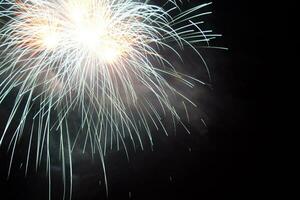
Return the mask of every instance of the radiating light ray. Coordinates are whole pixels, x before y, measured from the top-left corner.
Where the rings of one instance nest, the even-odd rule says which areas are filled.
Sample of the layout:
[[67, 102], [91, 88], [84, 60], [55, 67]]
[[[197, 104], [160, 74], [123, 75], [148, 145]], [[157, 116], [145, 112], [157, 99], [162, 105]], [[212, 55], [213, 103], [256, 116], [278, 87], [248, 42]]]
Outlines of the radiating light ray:
[[[51, 196], [51, 164], [58, 160], [61, 164], [64, 190], [63, 199], [72, 197], [72, 153], [77, 148], [84, 152], [90, 149], [91, 153], [99, 156], [103, 168], [106, 190], [108, 186], [104, 158], [109, 148], [113, 149], [116, 144], [118, 151], [122, 146], [128, 158], [126, 139], [129, 138], [134, 148], [144, 148], [145, 138], [153, 145], [152, 128], [161, 129], [168, 136], [167, 129], [162, 121], [162, 116], [171, 116], [174, 127], [178, 121], [189, 132], [172, 102], [172, 98], [180, 98], [187, 115], [186, 104], [197, 105], [173, 86], [166, 76], [174, 79], [191, 88], [197, 83], [207, 84], [188, 75], [177, 72], [168, 56], [164, 56], [163, 51], [174, 55], [182, 62], [181, 52], [186, 47], [191, 49], [202, 59], [210, 79], [210, 73], [202, 55], [198, 52], [196, 46], [205, 45], [210, 48], [209, 41], [222, 35], [215, 34], [210, 30], [202, 30], [200, 26], [204, 23], [199, 18], [212, 13], [201, 11], [212, 3], [202, 4], [182, 12], [177, 0], [167, 0], [163, 7], [152, 4], [147, 0], [0, 0], [0, 100], [0, 104], [17, 90], [9, 118], [0, 139], [0, 146], [7, 140], [11, 155], [8, 176], [10, 173], [16, 148], [20, 140], [27, 137], [28, 142], [26, 156], [25, 175], [27, 175], [29, 164], [35, 160], [36, 171], [42, 163], [46, 159], [46, 170], [49, 177], [49, 200]], [[8, 133], [15, 119], [19, 122], [12, 135]], [[24, 129], [29, 120], [31, 124], [30, 132], [26, 134]], [[56, 140], [59, 140], [58, 151], [54, 148]]]

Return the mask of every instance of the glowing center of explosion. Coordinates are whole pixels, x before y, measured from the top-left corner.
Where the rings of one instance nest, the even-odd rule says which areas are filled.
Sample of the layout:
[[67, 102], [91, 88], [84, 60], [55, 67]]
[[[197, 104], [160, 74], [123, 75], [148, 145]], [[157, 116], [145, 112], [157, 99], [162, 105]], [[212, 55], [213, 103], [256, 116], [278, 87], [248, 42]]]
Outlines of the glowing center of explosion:
[[[72, 1], [66, 3], [65, 8], [67, 11], [66, 16], [66, 20], [62, 21], [62, 20], [50, 14], [46, 15], [46, 19], [31, 22], [30, 26], [41, 28], [39, 36], [43, 47], [47, 50], [53, 50], [57, 48], [67, 48], [61, 45], [67, 40], [72, 49], [83, 50], [88, 54], [97, 57], [101, 62], [108, 63], [115, 62], [125, 52], [129, 50], [127, 47], [131, 44], [128, 38], [124, 39], [124, 34], [117, 26], [113, 26], [109, 14], [108, 15], [109, 9], [103, 7], [90, 5], [92, 1]], [[102, 11], [106, 9], [106, 12]]]
[[[92, 155], [98, 155], [102, 164], [106, 188], [107, 184], [104, 158], [108, 150], [124, 150], [128, 156], [127, 146], [144, 149], [146, 140], [153, 146], [152, 130], [156, 131], [162, 129], [167, 136], [172, 123], [174, 130], [179, 123], [189, 132], [179, 113], [184, 110], [188, 114], [186, 104], [195, 105], [186, 95], [191, 94], [194, 84], [203, 82], [181, 72], [192, 68], [184, 69], [186, 64], [180, 64], [185, 56], [181, 57], [182, 50], [187, 47], [200, 57], [209, 73], [208, 68], [197, 48], [203, 43], [209, 45], [209, 41], [219, 36], [210, 30], [202, 30], [200, 26], [203, 22], [199, 21], [200, 17], [211, 13], [200, 10], [212, 3], [201, 4], [181, 12], [178, 1], [185, 5], [185, 1], [167, 0], [163, 7], [152, 5], [150, 0], [0, 0], [0, 104], [15, 98], [4, 130], [0, 130], [0, 146], [7, 143], [11, 156], [8, 175], [12, 166], [24, 163], [25, 159], [21, 159], [16, 164], [14, 157], [17, 147], [29, 147], [25, 152], [26, 162], [25, 175], [30, 166], [41, 167], [46, 165], [49, 176], [49, 200], [50, 194], [52, 165], [61, 167], [64, 190], [63, 199], [72, 199], [72, 165], [73, 155], [79, 156], [78, 152], [90, 151]], [[181, 67], [177, 72], [176, 67]], [[198, 73], [197, 70], [190, 73]], [[66, 189], [69, 183], [70, 189]]]

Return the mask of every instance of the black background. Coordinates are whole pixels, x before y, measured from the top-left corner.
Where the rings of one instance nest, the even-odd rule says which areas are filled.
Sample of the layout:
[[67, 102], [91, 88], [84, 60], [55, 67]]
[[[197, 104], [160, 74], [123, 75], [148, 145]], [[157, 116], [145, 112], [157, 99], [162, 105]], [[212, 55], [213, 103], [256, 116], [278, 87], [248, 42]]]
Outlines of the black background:
[[[208, 18], [215, 32], [222, 33], [223, 37], [216, 42], [217, 45], [229, 47], [229, 51], [209, 50], [208, 62], [212, 67], [213, 78], [212, 82], [213, 88], [209, 93], [209, 97], [201, 103], [209, 107], [206, 111], [210, 119], [207, 129], [204, 133], [192, 132], [190, 136], [179, 129], [176, 136], [162, 137], [156, 141], [154, 152], [137, 150], [132, 156], [129, 164], [123, 155], [109, 155], [107, 159], [107, 171], [109, 183], [109, 199], [223, 199], [227, 197], [241, 199], [257, 196], [262, 190], [264, 183], [264, 179], [261, 173], [261, 166], [257, 164], [260, 160], [258, 148], [260, 144], [258, 135], [263, 134], [263, 131], [259, 125], [259, 115], [258, 104], [259, 93], [257, 88], [261, 83], [259, 76], [263, 67], [264, 51], [261, 47], [265, 39], [263, 20], [265, 11], [262, 4], [258, 5], [253, 1], [223, 0], [215, 0], [210, 8], [214, 14]], [[42, 176], [32, 176], [24, 178], [22, 174], [17, 172], [7, 181], [6, 177], [9, 157], [2, 148], [0, 154], [0, 199], [47, 199], [47, 180]], [[89, 168], [91, 163], [83, 160], [79, 167], [74, 169], [75, 174], [84, 171], [85, 175], [78, 181], [74, 180], [74, 199], [105, 199], [106, 195], [103, 184], [98, 184], [99, 179], [96, 174], [87, 173], [94, 170]], [[61, 191], [54, 181], [54, 198]], [[190, 0], [193, 5], [203, 1]]]

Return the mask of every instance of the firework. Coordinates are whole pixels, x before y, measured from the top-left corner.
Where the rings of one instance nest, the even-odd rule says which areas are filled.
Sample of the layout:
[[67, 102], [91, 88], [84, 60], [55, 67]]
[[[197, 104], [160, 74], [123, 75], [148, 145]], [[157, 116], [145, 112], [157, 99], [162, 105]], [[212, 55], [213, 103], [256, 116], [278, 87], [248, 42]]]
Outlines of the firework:
[[[175, 0], [169, 0], [162, 6], [154, 6], [147, 0], [142, 1], [128, 0], [1, 0], [0, 58], [0, 103], [4, 102], [12, 93], [15, 99], [4, 130], [0, 137], [0, 146], [7, 141], [11, 156], [8, 175], [14, 160], [15, 149], [23, 138], [26, 142], [26, 156], [25, 175], [30, 162], [35, 162], [36, 169], [40, 166], [42, 160], [46, 159], [46, 169], [49, 175], [49, 189], [51, 185], [51, 163], [59, 160], [62, 166], [64, 188], [69, 182], [72, 186], [72, 153], [75, 147], [85, 151], [88, 147], [93, 154], [99, 155], [105, 175], [104, 157], [109, 145], [127, 152], [125, 139], [129, 138], [133, 146], [143, 148], [144, 137], [152, 144], [151, 127], [160, 128], [168, 134], [160, 115], [170, 115], [175, 125], [177, 121], [185, 126], [171, 101], [172, 97], [181, 98], [184, 108], [186, 103], [195, 104], [171, 85], [166, 77], [170, 77], [192, 88], [194, 82], [204, 83], [194, 78], [176, 71], [171, 61], [162, 52], [172, 53], [181, 60], [180, 51], [185, 47], [192, 49], [202, 59], [195, 46], [204, 44], [209, 46], [209, 41], [221, 35], [213, 34], [211, 30], [203, 30], [199, 27], [203, 22], [198, 20], [211, 12], [198, 12], [211, 3], [202, 4], [182, 12]], [[73, 194], [71, 186], [68, 193], [65, 189], [64, 196]], [[27, 124], [31, 125], [31, 131], [23, 131]], [[18, 125], [14, 128], [11, 121], [18, 120]], [[58, 141], [57, 149], [54, 141]]]

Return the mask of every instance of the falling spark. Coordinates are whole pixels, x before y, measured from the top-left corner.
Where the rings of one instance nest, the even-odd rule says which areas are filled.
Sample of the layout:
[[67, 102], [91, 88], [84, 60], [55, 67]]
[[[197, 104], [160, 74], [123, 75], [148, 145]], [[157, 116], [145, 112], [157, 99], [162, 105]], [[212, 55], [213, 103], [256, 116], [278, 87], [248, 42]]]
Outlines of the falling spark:
[[[42, 160], [46, 159], [46, 168], [49, 179], [49, 191], [51, 187], [51, 163], [60, 160], [64, 187], [63, 198], [72, 197], [72, 153], [76, 147], [85, 152], [88, 147], [94, 155], [99, 155], [103, 169], [105, 185], [107, 186], [104, 157], [109, 147], [116, 145], [119, 150], [122, 146], [127, 155], [126, 138], [129, 138], [134, 148], [139, 147], [144, 149], [143, 138], [147, 137], [153, 146], [153, 141], [151, 132], [152, 126], [163, 130], [167, 135], [167, 130], [162, 120], [162, 116], [170, 115], [173, 121], [185, 126], [171, 101], [173, 97], [181, 98], [185, 109], [187, 103], [197, 106], [173, 86], [165, 76], [171, 77], [193, 89], [194, 82], [206, 84], [201, 81], [177, 71], [171, 62], [162, 52], [170, 52], [182, 60], [180, 53], [185, 47], [194, 50], [201, 59], [203, 59], [195, 46], [209, 45], [209, 41], [219, 36], [210, 30], [202, 30], [200, 18], [211, 13], [200, 11], [212, 3], [201, 4], [183, 12], [175, 0], [169, 0], [162, 6], [153, 5], [147, 0], [4, 0], [0, 0], [0, 104], [13, 95], [16, 94], [10, 114], [3, 132], [0, 136], [0, 147], [7, 141], [11, 156], [8, 177], [14, 160], [15, 150], [21, 139], [28, 140], [25, 165], [25, 175], [27, 174], [29, 163], [34, 162], [36, 169], [41, 166]], [[54, 136], [59, 138], [58, 153], [55, 144]], [[31, 124], [31, 132], [24, 131], [26, 124]], [[14, 120], [18, 120], [17, 126], [12, 125]]]

